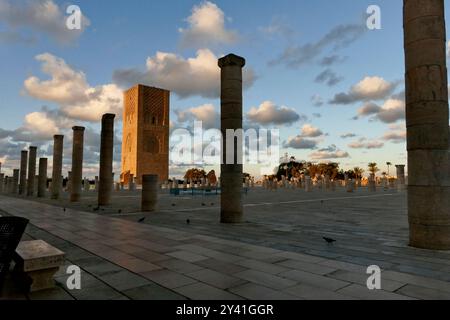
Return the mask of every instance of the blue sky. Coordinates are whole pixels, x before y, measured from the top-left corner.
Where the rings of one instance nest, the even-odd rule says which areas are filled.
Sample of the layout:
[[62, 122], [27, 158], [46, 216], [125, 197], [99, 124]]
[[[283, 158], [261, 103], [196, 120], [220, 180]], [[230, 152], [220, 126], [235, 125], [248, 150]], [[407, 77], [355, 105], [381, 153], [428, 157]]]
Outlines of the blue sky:
[[[244, 92], [244, 108], [246, 114], [255, 108], [247, 120], [260, 126], [280, 128], [282, 141], [286, 147], [282, 151], [301, 159], [319, 161], [330, 160], [339, 162], [343, 168], [358, 166], [365, 167], [369, 161], [406, 163], [402, 98], [404, 65], [403, 54], [402, 1], [329, 0], [233, 1], [109, 1], [97, 0], [68, 2], [55, 0], [25, 1], [0, 0], [0, 111], [0, 158], [7, 170], [17, 166], [18, 150], [31, 143], [41, 145], [42, 153], [46, 154], [47, 142], [56, 130], [64, 132], [74, 123], [90, 126], [92, 146], [88, 146], [86, 176], [96, 171], [95, 143], [98, 139], [97, 108], [104, 111], [106, 98], [116, 99], [119, 92], [134, 81], [142, 80], [149, 84], [172, 90], [171, 117], [174, 126], [188, 125], [182, 120], [215, 116], [203, 114], [211, 109], [198, 107], [212, 104], [218, 112], [221, 103], [215, 96], [214, 85], [201, 82], [202, 72], [191, 66], [192, 78], [171, 74], [170, 81], [155, 69], [145, 69], [148, 57], [166, 72], [172, 62], [186, 64], [187, 59], [196, 59], [200, 49], [216, 57], [232, 52], [247, 59], [248, 87]], [[72, 3], [81, 8], [86, 24], [78, 34], [65, 29], [65, 10]], [[381, 7], [382, 29], [370, 31], [365, 28], [366, 8], [373, 3]], [[78, 98], [87, 99], [82, 90], [91, 90], [100, 101], [73, 102]], [[59, 92], [67, 85], [66, 81], [73, 83], [68, 87], [75, 92], [80, 87], [80, 95]], [[157, 52], [171, 53], [174, 58], [169, 61], [156, 57]], [[207, 30], [195, 27], [195, 18], [212, 26]], [[52, 83], [45, 82], [63, 68], [63, 77]], [[337, 94], [344, 94], [347, 100], [338, 104], [330, 103]], [[40, 70], [46, 62], [51, 72], [47, 75]], [[324, 58], [332, 58], [333, 64], [327, 65], [321, 63]], [[44, 18], [37, 17], [36, 11], [48, 11]], [[313, 96], [322, 102], [320, 107], [314, 105]], [[269, 123], [267, 117], [279, 120]], [[343, 133], [355, 136], [342, 138]], [[121, 112], [117, 105], [112, 111]], [[305, 63], [294, 63], [303, 58]], [[111, 105], [120, 104], [115, 99]]]

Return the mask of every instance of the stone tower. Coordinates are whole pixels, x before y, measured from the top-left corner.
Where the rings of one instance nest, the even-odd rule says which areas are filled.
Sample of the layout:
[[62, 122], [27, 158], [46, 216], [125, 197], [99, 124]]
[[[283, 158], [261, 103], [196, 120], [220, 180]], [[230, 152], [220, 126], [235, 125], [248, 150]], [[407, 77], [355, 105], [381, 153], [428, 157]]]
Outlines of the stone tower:
[[122, 159], [121, 182], [127, 184], [131, 174], [136, 178], [138, 184], [141, 184], [143, 175], [153, 174], [158, 175], [160, 181], [168, 180], [169, 160], [169, 129], [170, 91], [152, 87], [145, 86], [140, 84], [131, 88], [124, 92], [123, 127], [122, 152]]

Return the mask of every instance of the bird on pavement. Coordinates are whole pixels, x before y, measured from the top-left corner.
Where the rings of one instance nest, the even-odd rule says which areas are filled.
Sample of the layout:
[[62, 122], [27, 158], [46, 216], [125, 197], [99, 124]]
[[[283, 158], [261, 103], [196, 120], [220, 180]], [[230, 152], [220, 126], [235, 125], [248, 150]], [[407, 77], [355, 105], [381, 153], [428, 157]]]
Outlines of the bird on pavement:
[[332, 244], [333, 243], [337, 241], [335, 240], [330, 238], [324, 237], [323, 238], [328, 244]]
[[138, 220], [139, 223], [143, 223], [144, 222], [146, 218], [144, 217]]

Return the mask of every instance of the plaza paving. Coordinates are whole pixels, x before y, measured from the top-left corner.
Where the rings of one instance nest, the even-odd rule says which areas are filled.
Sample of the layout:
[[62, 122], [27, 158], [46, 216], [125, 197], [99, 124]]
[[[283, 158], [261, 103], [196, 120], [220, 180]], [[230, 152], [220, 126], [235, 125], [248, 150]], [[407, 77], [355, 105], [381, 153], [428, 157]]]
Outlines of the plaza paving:
[[[336, 192], [289, 190], [282, 189], [272, 192], [257, 188], [252, 190], [244, 197], [246, 222], [236, 225], [219, 224], [219, 196], [172, 196], [162, 191], [157, 212], [144, 214], [139, 212], [140, 200], [139, 191], [114, 193], [112, 206], [96, 209], [96, 194], [92, 192], [84, 193], [82, 203], [71, 204], [65, 199], [59, 201], [15, 198], [0, 196], [1, 210], [7, 214], [27, 217], [31, 221], [24, 239], [43, 239], [67, 253], [67, 265], [76, 264], [82, 268], [82, 290], [66, 290], [65, 285], [67, 277], [62, 269], [57, 278], [58, 288], [26, 296], [12, 292], [8, 298], [49, 299], [450, 299], [450, 252], [420, 250], [408, 247], [408, 231], [406, 207], [406, 194], [394, 190], [369, 193], [363, 188], [351, 194], [341, 189]], [[382, 291], [369, 291], [366, 286], [366, 267], [376, 264], [382, 268]], [[338, 240], [331, 245], [322, 240], [324, 236]]]

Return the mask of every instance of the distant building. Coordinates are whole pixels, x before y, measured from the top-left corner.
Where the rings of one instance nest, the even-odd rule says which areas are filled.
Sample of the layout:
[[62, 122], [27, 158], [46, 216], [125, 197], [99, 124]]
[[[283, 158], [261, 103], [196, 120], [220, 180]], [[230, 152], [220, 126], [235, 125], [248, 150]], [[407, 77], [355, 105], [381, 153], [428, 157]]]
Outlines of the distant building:
[[160, 181], [168, 180], [169, 160], [169, 129], [170, 91], [142, 85], [137, 85], [124, 92], [123, 127], [122, 152], [122, 160], [121, 181], [127, 185], [130, 175], [136, 177], [138, 185], [142, 183], [142, 175], [147, 174], [157, 174]]

